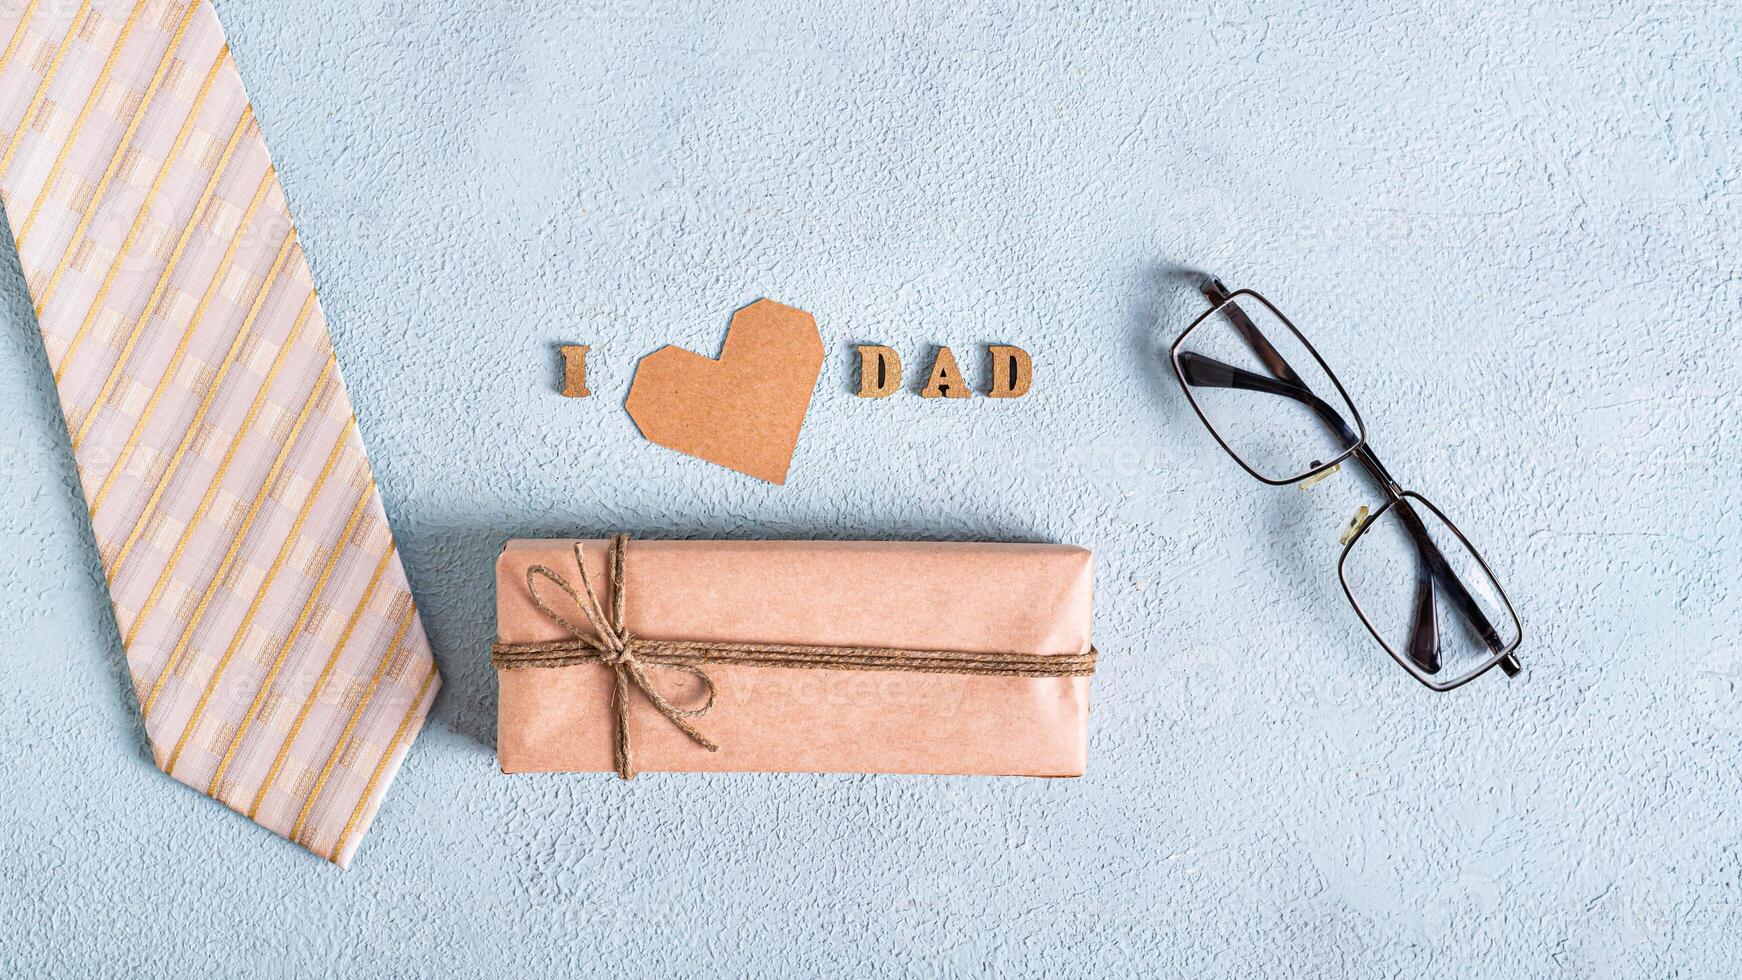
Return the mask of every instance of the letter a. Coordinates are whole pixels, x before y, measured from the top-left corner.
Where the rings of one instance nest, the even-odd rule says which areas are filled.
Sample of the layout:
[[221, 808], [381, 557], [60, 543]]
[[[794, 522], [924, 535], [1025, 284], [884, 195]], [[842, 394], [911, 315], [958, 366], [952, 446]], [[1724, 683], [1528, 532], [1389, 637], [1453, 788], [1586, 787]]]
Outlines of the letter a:
[[949, 347], [939, 347], [934, 358], [932, 369], [928, 383], [921, 392], [922, 397], [931, 398], [943, 397], [952, 398], [967, 398], [972, 394], [963, 380], [955, 359]]

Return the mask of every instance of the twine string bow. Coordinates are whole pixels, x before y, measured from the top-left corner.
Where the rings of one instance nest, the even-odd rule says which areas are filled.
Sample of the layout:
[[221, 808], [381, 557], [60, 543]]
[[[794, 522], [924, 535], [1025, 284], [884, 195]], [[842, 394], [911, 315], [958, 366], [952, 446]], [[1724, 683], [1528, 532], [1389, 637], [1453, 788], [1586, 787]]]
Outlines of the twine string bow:
[[[635, 773], [628, 716], [631, 685], [679, 730], [710, 752], [718, 750], [718, 745], [699, 732], [688, 720], [707, 714], [715, 703], [716, 687], [705, 671], [690, 662], [644, 662], [637, 654], [640, 642], [625, 628], [624, 554], [629, 537], [619, 534], [611, 538], [606, 585], [611, 609], [608, 617], [588, 576], [580, 542], [574, 543], [575, 560], [580, 571], [581, 590], [577, 591], [566, 579], [545, 565], [534, 565], [527, 570], [527, 587], [533, 603], [550, 619], [570, 632], [599, 662], [611, 668], [614, 674], [615, 770], [622, 780], [632, 779]], [[699, 680], [707, 692], [701, 705], [681, 709], [660, 693], [648, 679], [649, 669], [687, 674]], [[564, 591], [589, 620], [591, 631], [580, 627], [548, 604], [537, 590], [540, 577]]]

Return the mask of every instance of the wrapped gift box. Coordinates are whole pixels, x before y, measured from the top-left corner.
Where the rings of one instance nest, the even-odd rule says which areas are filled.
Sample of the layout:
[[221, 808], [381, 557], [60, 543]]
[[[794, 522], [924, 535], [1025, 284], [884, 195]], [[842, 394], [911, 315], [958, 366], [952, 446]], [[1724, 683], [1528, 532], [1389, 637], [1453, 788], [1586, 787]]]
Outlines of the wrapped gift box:
[[[1091, 553], [1078, 547], [1037, 544], [771, 541], [632, 541], [624, 546], [621, 568], [622, 628], [635, 641], [691, 641], [716, 694], [711, 710], [687, 721], [718, 749], [711, 752], [658, 710], [651, 699], [625, 681], [625, 719], [637, 771], [756, 771], [1077, 776], [1085, 771], [1092, 608]], [[601, 658], [548, 667], [536, 651], [597, 634], [585, 610], [580, 561], [607, 622], [614, 616], [608, 541], [518, 540], [507, 543], [498, 560], [499, 763], [504, 772], [613, 771], [618, 732], [615, 701], [620, 669]], [[708, 693], [700, 676], [642, 659], [643, 677], [675, 708], [696, 707]], [[816, 650], [826, 663], [800, 666], [709, 660], [706, 643]], [[831, 665], [829, 650], [840, 648], [863, 662], [866, 649], [903, 651], [843, 669]], [[548, 576], [527, 574], [540, 566], [575, 590], [571, 597]], [[983, 661], [1006, 673], [970, 673]]]

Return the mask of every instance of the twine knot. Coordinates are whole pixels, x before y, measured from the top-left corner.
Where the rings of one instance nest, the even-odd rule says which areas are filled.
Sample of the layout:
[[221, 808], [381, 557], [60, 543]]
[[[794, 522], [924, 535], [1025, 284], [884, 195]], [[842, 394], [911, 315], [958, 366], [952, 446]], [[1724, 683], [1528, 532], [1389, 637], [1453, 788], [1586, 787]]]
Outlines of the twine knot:
[[608, 666], [616, 666], [634, 659], [633, 652], [635, 642], [632, 637], [626, 637], [622, 649], [614, 651], [606, 650], [601, 652], [598, 659]]
[[[624, 555], [629, 536], [618, 534], [611, 539], [607, 585], [610, 608], [608, 617], [588, 575], [580, 541], [573, 545], [582, 588], [578, 591], [558, 573], [541, 564], [527, 570], [527, 586], [532, 601], [547, 617], [570, 632], [581, 645], [591, 651], [592, 658], [614, 670], [613, 705], [616, 725], [615, 766], [619, 777], [626, 780], [635, 777], [628, 713], [631, 686], [636, 689], [665, 717], [692, 740], [711, 752], [719, 748], [687, 721], [706, 714], [713, 706], [717, 692], [713, 681], [700, 667], [684, 662], [646, 662], [637, 656], [638, 641], [625, 629]], [[653, 669], [687, 674], [699, 680], [707, 692], [702, 704], [689, 708], [676, 707], [651, 684], [646, 673]], [[542, 578], [562, 590], [587, 617], [591, 630], [582, 628], [552, 608], [539, 593], [538, 580]]]

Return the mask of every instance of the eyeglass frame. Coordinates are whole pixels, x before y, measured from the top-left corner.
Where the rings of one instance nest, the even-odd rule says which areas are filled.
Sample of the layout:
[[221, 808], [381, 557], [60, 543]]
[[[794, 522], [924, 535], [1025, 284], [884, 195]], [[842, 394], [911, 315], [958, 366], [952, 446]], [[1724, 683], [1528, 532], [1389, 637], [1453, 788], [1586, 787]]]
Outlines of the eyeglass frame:
[[[1523, 640], [1522, 625], [1513, 602], [1483, 557], [1463, 533], [1439, 508], [1415, 491], [1404, 490], [1373, 452], [1364, 421], [1342, 383], [1305, 335], [1273, 303], [1252, 289], [1229, 291], [1217, 277], [1206, 277], [1199, 290], [1212, 307], [1190, 323], [1169, 348], [1169, 361], [1191, 407], [1221, 448], [1252, 477], [1270, 486], [1298, 485], [1335, 470], [1344, 462], [1353, 459], [1384, 490], [1387, 502], [1357, 525], [1345, 541], [1338, 563], [1338, 578], [1347, 599], [1372, 636], [1408, 674], [1430, 689], [1441, 693], [1463, 686], [1498, 666], [1509, 679], [1523, 671], [1515, 652]], [[1230, 446], [1199, 404], [1180, 359], [1186, 340], [1200, 327], [1232, 305], [1235, 315], [1228, 316], [1239, 334], [1267, 368], [1279, 364], [1284, 372], [1293, 374], [1287, 363], [1239, 307], [1233, 304], [1243, 296], [1255, 300], [1287, 328], [1329, 378], [1354, 420], [1353, 442], [1339, 454], [1300, 475], [1278, 480], [1260, 474]], [[1512, 641], [1493, 651], [1490, 660], [1467, 675], [1446, 684], [1437, 683], [1390, 644], [1355, 597], [1348, 581], [1347, 566], [1349, 556], [1362, 537], [1395, 507], [1401, 518], [1415, 525], [1407, 529], [1431, 575], [1439, 577], [1452, 604], [1476, 626], [1486, 625], [1488, 634], [1498, 635], [1431, 539], [1409, 501], [1423, 506], [1450, 530], [1481, 569], [1499, 595], [1514, 626]]]

